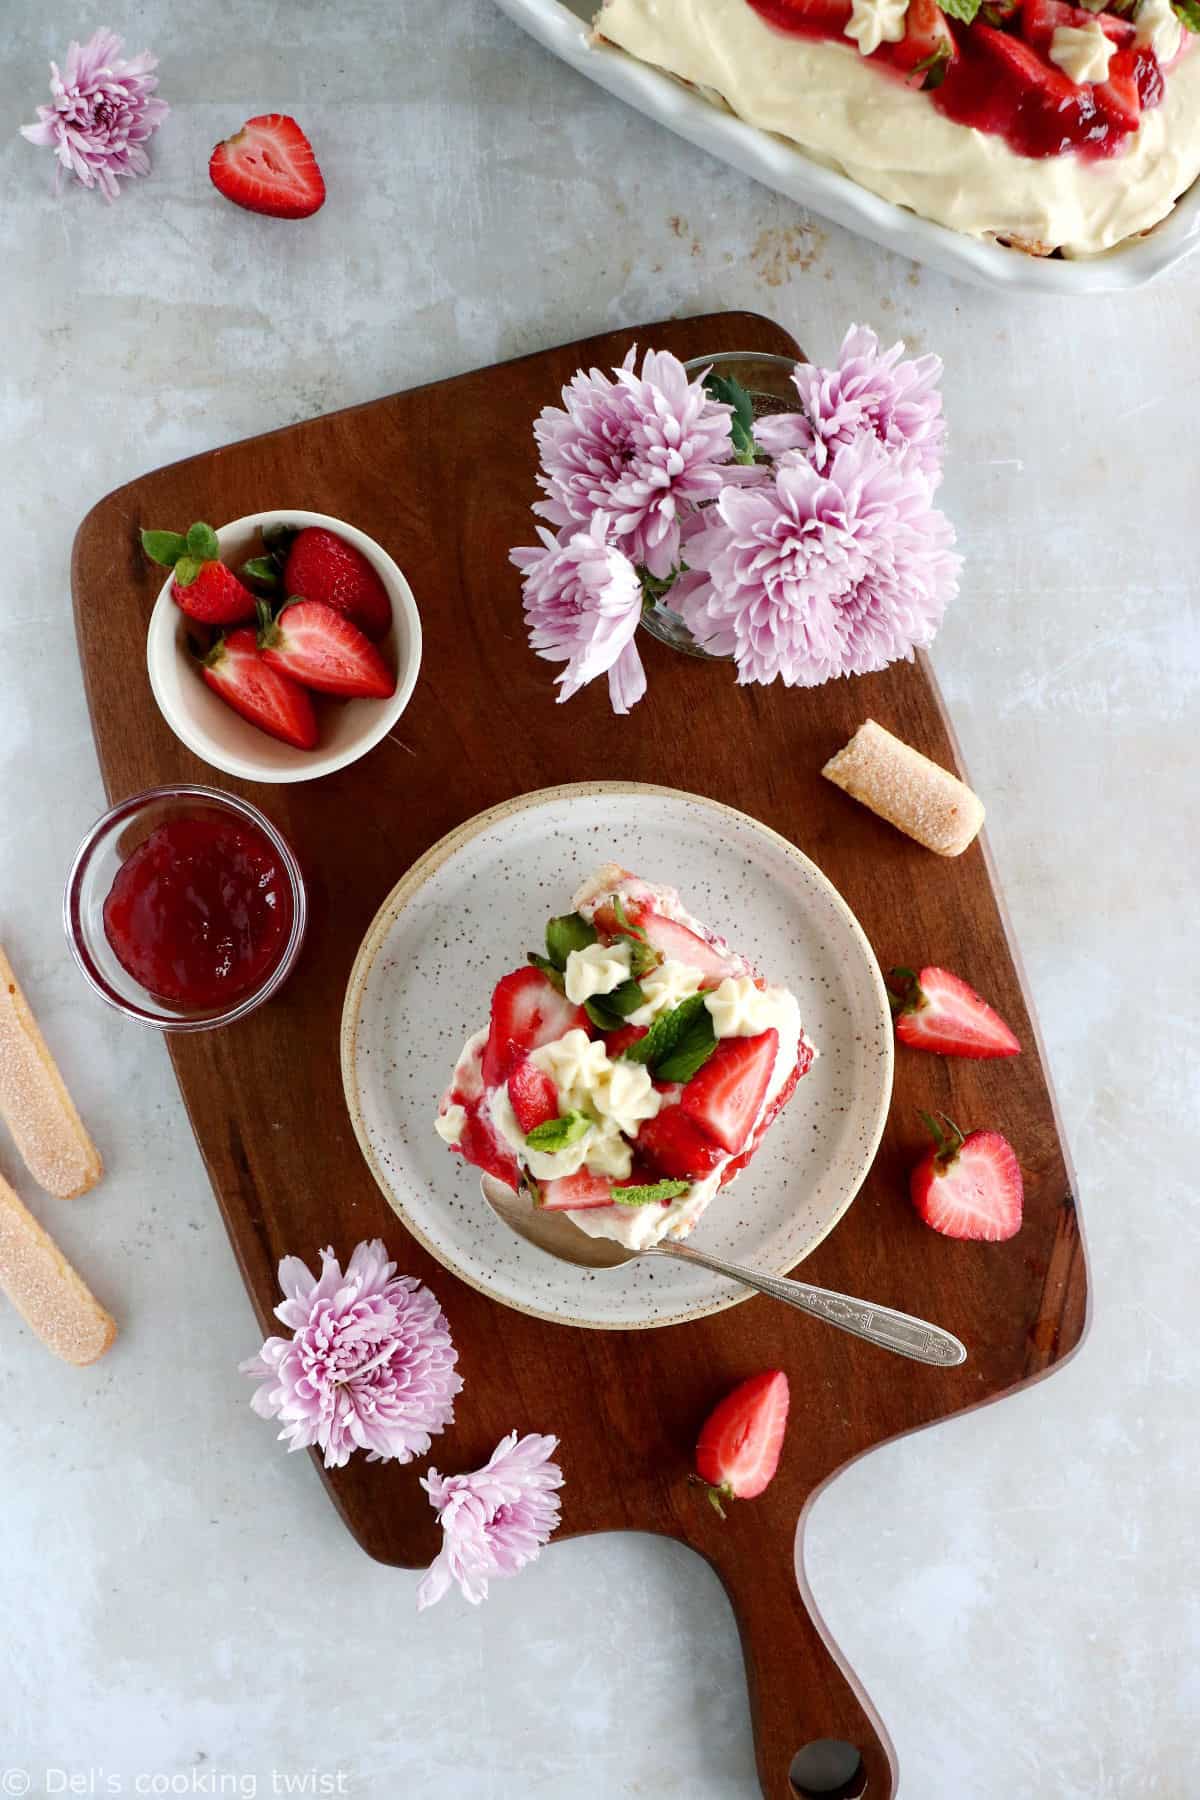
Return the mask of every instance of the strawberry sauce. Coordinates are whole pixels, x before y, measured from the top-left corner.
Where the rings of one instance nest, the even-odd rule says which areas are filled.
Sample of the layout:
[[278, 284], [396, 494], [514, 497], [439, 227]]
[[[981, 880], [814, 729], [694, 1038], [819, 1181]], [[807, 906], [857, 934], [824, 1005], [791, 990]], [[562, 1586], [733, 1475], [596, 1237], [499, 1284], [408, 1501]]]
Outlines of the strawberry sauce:
[[284, 951], [293, 923], [293, 901], [288, 877], [268, 839], [253, 826], [205, 817], [183, 817], [162, 824], [128, 857], [116, 876], [103, 908], [104, 930], [112, 950], [127, 973], [155, 997], [195, 1011], [233, 1003], [261, 984]]
[[[1164, 86], [1162, 70], [1152, 51], [1134, 46], [1132, 25], [1108, 13], [1090, 14], [1060, 0], [1025, 0], [1002, 25], [985, 24], [983, 14], [971, 26], [944, 17], [932, 0], [910, 0], [905, 40], [882, 44], [869, 60], [885, 75], [918, 86], [928, 79], [927, 98], [934, 108], [960, 125], [1002, 137], [1016, 154], [1041, 159], [1072, 152], [1098, 159], [1119, 153], [1136, 131], [1142, 111], [1161, 102]], [[1116, 46], [1106, 82], [1076, 86], [1048, 57], [1055, 27], [1086, 24], [1094, 18]], [[846, 0], [746, 0], [767, 23], [788, 34], [850, 43], [843, 34], [851, 10]], [[936, 75], [924, 73], [930, 61], [938, 63]]]

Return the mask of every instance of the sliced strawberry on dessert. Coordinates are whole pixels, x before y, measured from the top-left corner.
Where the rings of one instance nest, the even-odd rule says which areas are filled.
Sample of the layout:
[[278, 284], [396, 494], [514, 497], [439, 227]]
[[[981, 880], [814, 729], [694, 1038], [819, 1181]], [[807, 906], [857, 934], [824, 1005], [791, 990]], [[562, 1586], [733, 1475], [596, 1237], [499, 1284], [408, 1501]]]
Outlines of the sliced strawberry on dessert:
[[760, 1496], [775, 1475], [781, 1455], [787, 1423], [790, 1394], [787, 1375], [779, 1369], [758, 1374], [741, 1383], [716, 1406], [701, 1429], [696, 1450], [696, 1478], [706, 1486], [711, 1504], [724, 1519], [724, 1501], [733, 1498], [748, 1499]]
[[493, 993], [489, 1034], [482, 1059], [483, 1080], [491, 1088], [505, 1081], [520, 1054], [558, 1039], [574, 1027], [588, 1031], [589, 1021], [584, 1008], [574, 1006], [539, 970], [526, 966], [502, 978]]
[[253, 594], [221, 560], [217, 534], [207, 523], [195, 522], [185, 535], [169, 531], [143, 530], [140, 539], [145, 553], [158, 564], [175, 570], [170, 594], [182, 611], [200, 623], [215, 625], [236, 624], [254, 617], [256, 603]]
[[538, 1184], [539, 1206], [545, 1210], [593, 1210], [613, 1205], [610, 1179], [596, 1175], [584, 1168], [574, 1174]]
[[265, 662], [313, 690], [345, 698], [387, 698], [395, 692], [395, 678], [378, 649], [349, 617], [318, 600], [299, 599], [288, 602], [273, 619], [265, 603], [259, 602], [259, 643]]
[[815, 1058], [814, 1048], [803, 1038], [798, 1048], [797, 1060], [789, 1076], [764, 1113], [757, 1126], [750, 1142], [740, 1154], [732, 1158], [721, 1172], [721, 1187], [733, 1180], [748, 1164], [767, 1135], [776, 1118], [792, 1097], [800, 1079], [807, 1073]]
[[324, 527], [307, 527], [298, 533], [288, 548], [283, 572], [286, 594], [320, 602], [349, 617], [373, 642], [383, 638], [392, 624], [392, 609], [388, 593], [376, 569], [358, 548]]
[[311, 699], [304, 688], [266, 663], [259, 651], [254, 630], [242, 627], [217, 640], [200, 665], [204, 682], [245, 719], [273, 736], [300, 749], [312, 749], [317, 742], [318, 730]]
[[852, 14], [852, 0], [749, 0], [753, 10], [771, 25], [792, 34], [840, 39]]
[[501, 1139], [493, 1126], [481, 1096], [466, 1105], [466, 1119], [456, 1148], [466, 1162], [489, 1174], [515, 1190], [519, 1186], [520, 1174], [517, 1162], [508, 1145]]
[[1090, 11], [1070, 4], [1065, 0], [1025, 0], [1021, 11], [1020, 32], [1025, 41], [1044, 51], [1048, 51], [1059, 28], [1084, 29], [1093, 20], [1118, 46], [1130, 42], [1135, 34], [1133, 25], [1111, 13]]
[[528, 1055], [520, 1055], [509, 1072], [507, 1082], [509, 1098], [521, 1130], [527, 1135], [539, 1126], [559, 1116], [559, 1104], [557, 1091], [552, 1080], [534, 1064]]
[[930, 89], [940, 86], [957, 54], [956, 45], [945, 16], [936, 0], [910, 0], [905, 16], [905, 36], [898, 42], [881, 46], [892, 66], [901, 71], [910, 85]]
[[1094, 86], [1094, 95], [1109, 122], [1117, 131], [1126, 132], [1137, 130], [1141, 120], [1142, 102], [1139, 84], [1139, 52], [1132, 46], [1118, 50], [1110, 62], [1107, 80]]
[[779, 1046], [778, 1032], [773, 1028], [753, 1038], [727, 1038], [719, 1041], [711, 1056], [683, 1088], [679, 1106], [715, 1143], [732, 1155], [745, 1149], [769, 1087]]
[[1020, 1042], [999, 1014], [960, 977], [938, 966], [927, 966], [917, 973], [907, 968], [893, 968], [889, 974], [889, 987], [898, 1038], [907, 1045], [945, 1055], [976, 1059], [1009, 1057], [1020, 1053]]
[[942, 1124], [924, 1112], [922, 1118], [934, 1139], [934, 1146], [913, 1169], [909, 1182], [913, 1204], [924, 1223], [950, 1238], [995, 1242], [1011, 1239], [1021, 1227], [1023, 1207], [1023, 1181], [1015, 1153], [1001, 1133], [978, 1129], [964, 1137], [959, 1128], [942, 1114]]
[[701, 1179], [712, 1171], [722, 1159], [722, 1151], [678, 1105], [664, 1107], [657, 1115], [641, 1124], [636, 1142], [638, 1150], [656, 1173], [669, 1178], [688, 1180]]
[[[971, 29], [972, 50], [982, 52], [1004, 81], [997, 91], [997, 103], [1004, 115], [1001, 123], [986, 117], [980, 128], [1007, 132], [1012, 129], [1019, 111], [1048, 112], [1062, 115], [1062, 145], [1070, 147], [1069, 126], [1079, 115], [1082, 90], [1035, 48], [1013, 34], [977, 22]], [[1048, 154], [1049, 146], [1042, 146], [1039, 138], [1034, 154]]]
[[737, 976], [743, 972], [743, 965], [732, 955], [723, 953], [705, 939], [676, 921], [647, 910], [641, 913], [634, 921], [644, 934], [646, 942], [666, 960], [674, 960], [699, 971], [707, 982], [718, 983], [728, 976]]
[[297, 219], [310, 216], [321, 208], [326, 196], [325, 183], [309, 140], [293, 118], [278, 113], [253, 117], [229, 138], [216, 145], [209, 160], [210, 179], [222, 195], [246, 210], [281, 218]]

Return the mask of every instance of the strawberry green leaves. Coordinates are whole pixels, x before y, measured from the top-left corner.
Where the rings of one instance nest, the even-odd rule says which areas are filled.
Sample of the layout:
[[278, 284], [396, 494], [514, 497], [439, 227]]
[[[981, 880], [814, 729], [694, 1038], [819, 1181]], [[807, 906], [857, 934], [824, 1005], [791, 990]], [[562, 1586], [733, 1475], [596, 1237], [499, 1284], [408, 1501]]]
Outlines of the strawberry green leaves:
[[654, 1021], [645, 1037], [626, 1048], [625, 1058], [648, 1066], [655, 1079], [670, 1082], [686, 1082], [702, 1067], [716, 1047], [715, 1033], [703, 992], [689, 997]]
[[967, 24], [973, 23], [979, 11], [981, 0], [941, 0], [941, 8], [946, 15]]
[[155, 530], [143, 530], [140, 534], [141, 544], [144, 551], [155, 563], [165, 567], [174, 567], [182, 556], [187, 553], [187, 537], [175, 532]]
[[582, 1139], [592, 1128], [592, 1121], [581, 1112], [570, 1112], [555, 1119], [548, 1120], [536, 1127], [526, 1135], [525, 1141], [527, 1148], [550, 1154], [565, 1150]]
[[204, 563], [219, 560], [220, 548], [216, 532], [207, 523], [197, 522], [190, 526], [186, 535], [168, 531], [144, 530], [139, 534], [143, 550], [156, 564], [174, 569], [176, 584], [183, 589], [193, 584], [199, 575]]

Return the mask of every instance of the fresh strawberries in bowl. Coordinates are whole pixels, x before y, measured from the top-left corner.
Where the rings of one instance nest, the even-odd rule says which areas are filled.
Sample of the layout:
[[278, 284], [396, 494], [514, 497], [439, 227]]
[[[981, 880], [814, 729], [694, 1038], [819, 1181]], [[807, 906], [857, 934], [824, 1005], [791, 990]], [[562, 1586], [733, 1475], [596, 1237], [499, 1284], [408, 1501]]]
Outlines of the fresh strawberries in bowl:
[[[312, 779], [354, 762], [392, 729], [411, 696], [420, 664], [421, 632], [416, 606], [404, 576], [386, 551], [356, 528], [322, 514], [284, 511], [249, 516], [215, 531], [203, 524], [184, 534], [154, 531], [142, 534], [146, 552], [173, 571], [158, 595], [148, 630], [147, 658], [152, 690], [165, 718], [185, 744], [213, 766], [246, 779], [279, 782]], [[287, 567], [291, 551], [311, 533], [345, 546], [348, 564], [369, 571], [373, 638], [343, 608], [288, 589]]]

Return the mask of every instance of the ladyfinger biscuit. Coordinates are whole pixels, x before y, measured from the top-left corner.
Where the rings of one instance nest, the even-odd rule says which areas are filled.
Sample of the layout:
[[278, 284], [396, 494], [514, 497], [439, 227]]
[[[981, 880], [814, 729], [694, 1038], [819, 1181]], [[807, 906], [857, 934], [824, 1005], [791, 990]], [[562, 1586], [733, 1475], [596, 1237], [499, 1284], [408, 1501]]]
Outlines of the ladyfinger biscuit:
[[26, 1322], [50, 1349], [67, 1362], [82, 1366], [96, 1361], [111, 1345], [118, 1331], [114, 1320], [95, 1298], [43, 1228], [30, 1213], [4, 1178], [0, 1175], [0, 1287]]
[[984, 807], [974, 792], [956, 777], [873, 721], [867, 718], [844, 748], [831, 758], [821, 771], [825, 777], [910, 837], [941, 856], [952, 857], [961, 854], [975, 838], [984, 820]]
[[31, 1175], [45, 1191], [59, 1198], [76, 1198], [97, 1184], [103, 1172], [102, 1161], [79, 1115], [4, 952], [0, 946], [0, 1112]]

